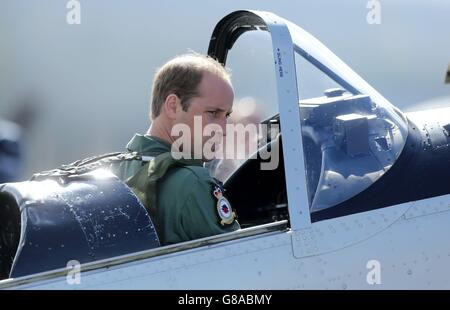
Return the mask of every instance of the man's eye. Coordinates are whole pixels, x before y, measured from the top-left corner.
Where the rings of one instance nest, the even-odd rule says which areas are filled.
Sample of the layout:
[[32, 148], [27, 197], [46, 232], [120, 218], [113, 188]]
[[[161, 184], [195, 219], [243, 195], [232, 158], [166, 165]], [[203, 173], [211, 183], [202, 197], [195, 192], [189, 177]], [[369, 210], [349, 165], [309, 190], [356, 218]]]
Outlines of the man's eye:
[[218, 113], [217, 111], [210, 111], [206, 112], [208, 113], [215, 117], [219, 114]]

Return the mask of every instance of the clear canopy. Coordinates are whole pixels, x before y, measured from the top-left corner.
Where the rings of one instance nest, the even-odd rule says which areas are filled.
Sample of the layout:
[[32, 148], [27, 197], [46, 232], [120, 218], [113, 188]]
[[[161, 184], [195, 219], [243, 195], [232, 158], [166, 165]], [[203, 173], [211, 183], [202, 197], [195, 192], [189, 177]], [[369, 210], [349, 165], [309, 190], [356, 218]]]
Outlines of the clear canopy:
[[300, 102], [300, 111], [308, 194], [311, 212], [322, 210], [337, 205], [357, 195], [379, 179], [394, 163], [399, 156], [405, 144], [407, 136], [407, 121], [401, 112], [390, 103], [319, 41], [298, 26], [286, 20], [294, 45]]

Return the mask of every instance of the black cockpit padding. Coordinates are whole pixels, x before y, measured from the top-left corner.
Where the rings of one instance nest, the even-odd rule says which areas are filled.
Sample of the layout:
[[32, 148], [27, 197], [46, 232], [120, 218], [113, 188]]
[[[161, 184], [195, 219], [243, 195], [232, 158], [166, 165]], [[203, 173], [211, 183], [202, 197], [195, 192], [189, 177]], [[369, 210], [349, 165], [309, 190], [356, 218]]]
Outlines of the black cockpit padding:
[[[237, 211], [238, 216], [238, 220], [242, 228], [273, 222], [282, 218], [278, 218], [281, 212], [287, 213], [287, 200], [284, 165], [281, 136], [277, 146], [279, 148], [278, 159], [278, 164], [275, 169], [267, 170], [261, 169], [261, 163], [266, 160], [261, 159], [260, 154], [266, 149], [270, 152], [272, 147], [276, 143], [270, 142], [258, 150], [256, 158], [248, 160], [242, 165], [225, 181], [224, 186], [226, 190], [226, 197]], [[273, 219], [275, 215], [278, 219]]]
[[[155, 228], [146, 210], [135, 195], [125, 184], [115, 177], [97, 178], [90, 176], [78, 176], [63, 182], [55, 178], [51, 178], [39, 181], [31, 181], [6, 184], [0, 191], [1, 233], [7, 237], [6, 250], [2, 247], [2, 276], [4, 277], [10, 267], [10, 277], [18, 277], [65, 267], [69, 261], [76, 260], [81, 264], [158, 247], [160, 245]], [[8, 265], [15, 242], [18, 246], [12, 266]], [[20, 242], [17, 242], [17, 231], [21, 227]], [[10, 223], [8, 228], [4, 228], [4, 223]], [[17, 218], [20, 211], [20, 223]], [[2, 240], [2, 246], [6, 243]]]
[[20, 236], [20, 229], [21, 225], [20, 220], [20, 213], [19, 208], [13, 196], [7, 193], [2, 192], [0, 195], [0, 279], [8, 278], [11, 267], [19, 244]]

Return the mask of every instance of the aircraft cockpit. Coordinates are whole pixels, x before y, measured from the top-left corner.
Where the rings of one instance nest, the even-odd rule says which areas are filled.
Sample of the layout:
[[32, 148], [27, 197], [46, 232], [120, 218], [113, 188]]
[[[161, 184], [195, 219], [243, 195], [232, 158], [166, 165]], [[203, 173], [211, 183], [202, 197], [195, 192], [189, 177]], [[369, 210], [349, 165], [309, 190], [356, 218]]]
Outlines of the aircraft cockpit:
[[[246, 162], [229, 177], [225, 183], [232, 203], [237, 205], [241, 220], [247, 225], [288, 218], [287, 209], [288, 198], [287, 193], [289, 178], [284, 171], [286, 156], [282, 155], [287, 149], [292, 150], [298, 145], [302, 146], [302, 157], [304, 164], [304, 195], [313, 221], [321, 218], [314, 215], [344, 203], [369, 188], [389, 170], [400, 156], [405, 145], [408, 134], [408, 124], [406, 117], [322, 44], [298, 26], [285, 20], [293, 42], [294, 62], [290, 65], [278, 58], [282, 53], [275, 49], [270, 56], [275, 60], [274, 76], [279, 75], [279, 80], [264, 77], [264, 84], [255, 76], [251, 76], [254, 70], [239, 69], [244, 64], [251, 64], [263, 72], [270, 72], [265, 66], [274, 65], [268, 61], [269, 56], [256, 63], [253, 49], [257, 40], [261, 44], [266, 40], [268, 48], [274, 38], [262, 27], [244, 28], [245, 20], [240, 21], [237, 13], [232, 27], [219, 29], [215, 36], [226, 38], [226, 32], [232, 43], [228, 54], [223, 52], [224, 47], [210, 43], [210, 54], [227, 64], [231, 64], [235, 79], [239, 79], [238, 74], [246, 76], [241, 81], [263, 98], [261, 102], [277, 102], [277, 107], [281, 110], [286, 103], [288, 94], [282, 92], [282, 88], [289, 86], [279, 82], [286, 77], [286, 72], [295, 72], [295, 89], [298, 101], [298, 118], [280, 117], [282, 111], [278, 110], [262, 122], [270, 128], [275, 127], [281, 130], [281, 134], [266, 134], [274, 139], [260, 140], [261, 153], [267, 148], [280, 147], [280, 165], [272, 171], [262, 171], [260, 165], [250, 160]], [[294, 132], [294, 128], [286, 131], [286, 127], [295, 126], [294, 121], [301, 123], [298, 138], [290, 137], [289, 147], [281, 146], [285, 140], [286, 133]], [[233, 194], [239, 188], [246, 188], [247, 195], [238, 197]], [[238, 56], [248, 58], [241, 63], [234, 59]], [[278, 94], [267, 95], [268, 89]], [[291, 115], [296, 112], [289, 109], [287, 113]], [[298, 173], [293, 182], [299, 179]]]

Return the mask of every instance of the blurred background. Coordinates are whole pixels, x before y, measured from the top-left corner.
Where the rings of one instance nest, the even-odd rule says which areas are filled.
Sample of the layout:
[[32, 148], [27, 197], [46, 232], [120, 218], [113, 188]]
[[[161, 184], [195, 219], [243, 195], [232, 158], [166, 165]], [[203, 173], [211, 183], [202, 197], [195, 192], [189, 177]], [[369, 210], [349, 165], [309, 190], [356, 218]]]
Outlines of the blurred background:
[[[0, 117], [15, 137], [20, 137], [24, 165], [19, 169], [22, 179], [28, 178], [33, 172], [50, 169], [89, 156], [123, 149], [134, 133], [144, 133], [149, 125], [148, 114], [152, 80], [155, 70], [169, 59], [190, 50], [206, 53], [211, 33], [217, 22], [228, 13], [240, 9], [254, 9], [271, 11], [301, 26], [321, 41], [390, 101], [403, 110], [423, 109], [441, 103], [441, 98], [450, 97], [450, 85], [444, 85], [444, 78], [450, 59], [450, 0], [381, 0], [381, 24], [368, 24], [366, 18], [369, 11], [366, 0], [324, 0], [290, 1], [284, 0], [198, 1], [129, 1], [111, 0], [81, 1], [81, 24], [72, 26], [66, 22], [67, 0], [1, 0], [0, 5]], [[238, 102], [254, 101], [262, 105], [265, 115], [276, 111], [272, 101], [274, 89], [267, 86], [265, 78], [273, 79], [273, 71], [270, 44], [256, 37], [240, 43], [229, 57]]]

